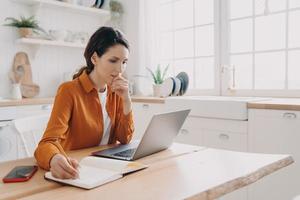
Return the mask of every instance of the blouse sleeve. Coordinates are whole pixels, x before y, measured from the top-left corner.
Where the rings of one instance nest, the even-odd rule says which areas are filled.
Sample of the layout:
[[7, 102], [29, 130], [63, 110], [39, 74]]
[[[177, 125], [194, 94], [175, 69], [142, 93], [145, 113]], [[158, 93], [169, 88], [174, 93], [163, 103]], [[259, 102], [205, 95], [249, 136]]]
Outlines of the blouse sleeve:
[[61, 145], [60, 141], [64, 139], [69, 126], [68, 124], [70, 119], [73, 106], [73, 102], [72, 97], [69, 91], [66, 82], [59, 87], [54, 103], [51, 115], [48, 124], [41, 141], [39, 142], [38, 146], [35, 151], [34, 155], [37, 161], [38, 165], [42, 168], [46, 170], [50, 170], [50, 161], [55, 154], [62, 153], [63, 149]]
[[118, 141], [122, 144], [126, 144], [130, 142], [132, 138], [134, 130], [133, 112], [131, 111], [126, 115], [124, 114], [123, 109], [123, 102], [121, 98], [120, 98], [117, 110], [116, 127], [115, 132], [116, 130], [116, 140]]

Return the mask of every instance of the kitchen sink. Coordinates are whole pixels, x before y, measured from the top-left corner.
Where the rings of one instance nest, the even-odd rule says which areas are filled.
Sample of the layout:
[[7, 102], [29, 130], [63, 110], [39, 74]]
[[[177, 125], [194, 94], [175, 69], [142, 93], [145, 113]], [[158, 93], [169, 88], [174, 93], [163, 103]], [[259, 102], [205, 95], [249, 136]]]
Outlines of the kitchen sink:
[[181, 97], [170, 97], [166, 99], [166, 104], [169, 108], [184, 109], [188, 109], [186, 108], [192, 109], [190, 115], [190, 116], [194, 116], [208, 118], [226, 119], [237, 120], [248, 120], [248, 115], [247, 102], [271, 100], [269, 98], [255, 97], [241, 97], [219, 96], [183, 96]]

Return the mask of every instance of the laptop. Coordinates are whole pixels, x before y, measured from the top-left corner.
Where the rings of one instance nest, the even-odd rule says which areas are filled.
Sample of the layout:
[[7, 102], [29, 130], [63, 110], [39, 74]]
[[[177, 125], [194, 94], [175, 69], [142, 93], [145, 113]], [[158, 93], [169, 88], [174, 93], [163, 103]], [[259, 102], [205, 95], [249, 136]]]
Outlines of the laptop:
[[137, 140], [125, 145], [121, 145], [117, 147], [109, 149], [99, 151], [91, 153], [93, 156], [97, 156], [117, 159], [130, 161], [138, 159], [152, 154], [166, 149], [172, 144], [173, 140], [178, 134], [184, 122], [190, 111], [190, 109], [186, 110], [182, 110], [178, 111], [159, 114], [155, 114], [152, 118], [141, 140]]

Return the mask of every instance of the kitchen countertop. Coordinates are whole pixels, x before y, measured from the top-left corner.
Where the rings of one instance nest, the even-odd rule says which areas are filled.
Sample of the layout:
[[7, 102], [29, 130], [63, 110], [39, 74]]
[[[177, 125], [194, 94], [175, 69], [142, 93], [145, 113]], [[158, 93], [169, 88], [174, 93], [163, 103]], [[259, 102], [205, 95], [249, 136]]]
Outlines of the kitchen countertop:
[[164, 104], [166, 99], [166, 98], [153, 97], [149, 96], [148, 97], [138, 96], [131, 96], [132, 102], [141, 103], [157, 103]]
[[[265, 109], [286, 110], [291, 110], [300, 111], [300, 98], [271, 98], [267, 100], [257, 101], [248, 102], [247, 104], [247, 108], [254, 109]], [[11, 100], [7, 99], [3, 100], [0, 99], [0, 107], [15, 106], [30, 105], [51, 104], [55, 101], [53, 97], [49, 97], [47, 98], [24, 98], [21, 100]], [[153, 103], [164, 104], [167, 98], [163, 98], [147, 96], [148, 97], [140, 96], [131, 96], [132, 102], [141, 103]]]
[[[32, 105], [49, 104], [53, 104], [54, 100], [54, 97], [49, 97], [47, 98], [24, 98], [21, 100], [0, 99], [0, 107], [15, 106]], [[145, 103], [158, 103], [162, 104], [165, 103], [165, 98], [151, 97], [133, 96], [131, 97], [132, 101], [132, 102]]]
[[50, 97], [48, 98], [24, 98], [21, 100], [15, 100], [5, 99], [0, 100], [0, 107], [15, 106], [32, 105], [48, 104], [52, 104], [54, 100], [55, 99]]
[[263, 101], [251, 102], [247, 103], [247, 107], [250, 109], [265, 109], [284, 110], [289, 110], [300, 111], [300, 99], [298, 98], [271, 98], [273, 99]]

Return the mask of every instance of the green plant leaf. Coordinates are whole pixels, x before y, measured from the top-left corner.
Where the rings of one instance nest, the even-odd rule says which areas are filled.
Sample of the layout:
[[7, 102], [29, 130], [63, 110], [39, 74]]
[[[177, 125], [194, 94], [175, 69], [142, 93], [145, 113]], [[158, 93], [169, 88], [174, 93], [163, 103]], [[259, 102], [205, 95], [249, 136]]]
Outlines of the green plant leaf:
[[169, 63], [164, 70], [162, 78], [163, 81], [165, 78], [165, 76], [169, 67]]
[[30, 28], [38, 30], [42, 30], [41, 29], [38, 24], [38, 22], [39, 21], [35, 20], [35, 16], [31, 16], [27, 18], [23, 16], [20, 16], [20, 19], [17, 19], [12, 17], [8, 17], [4, 20], [10, 22], [7, 24], [3, 24], [6, 26], [10, 26], [20, 28], [24, 27], [25, 28]]
[[161, 69], [159, 64], [156, 71], [156, 76], [158, 84], [161, 84], [163, 80], [162, 79], [162, 75], [161, 77], [162, 73], [161, 75]]
[[147, 67], [146, 69], [149, 71], [153, 79], [154, 83], [154, 84], [158, 84], [157, 83], [156, 77], [154, 73], [151, 69]]

